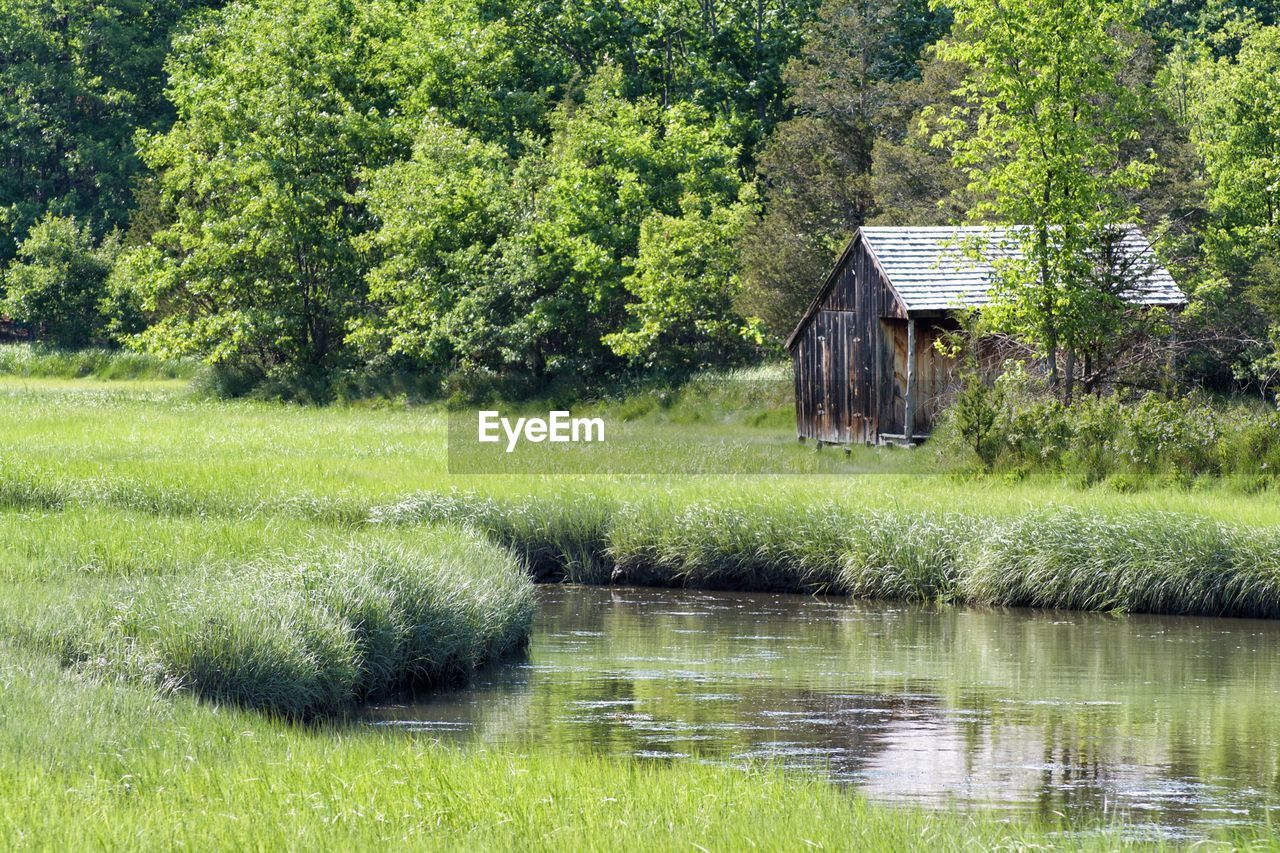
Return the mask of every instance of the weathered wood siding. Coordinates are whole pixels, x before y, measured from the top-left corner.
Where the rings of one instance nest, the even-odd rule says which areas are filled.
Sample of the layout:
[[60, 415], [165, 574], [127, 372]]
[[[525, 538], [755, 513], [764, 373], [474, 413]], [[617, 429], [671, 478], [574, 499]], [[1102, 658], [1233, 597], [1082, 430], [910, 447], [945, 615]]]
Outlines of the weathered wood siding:
[[[916, 319], [915, 414], [912, 435], [925, 436], [931, 433], [936, 418], [945, 400], [954, 389], [957, 363], [937, 350], [936, 343], [948, 330], [955, 328], [955, 323], [946, 320]], [[884, 323], [886, 337], [893, 342], [893, 369], [892, 381], [893, 406], [892, 427], [882, 431], [894, 435], [905, 435], [904, 429], [908, 339], [907, 320], [887, 319]]]
[[[902, 318], [902, 309], [859, 239], [841, 259], [819, 298], [818, 309], [792, 344], [798, 436], [831, 443], [875, 442], [882, 432], [894, 432], [890, 424], [894, 410], [894, 358], [891, 341], [885, 333], [881, 318]], [[899, 408], [898, 423], [903, 418]]]

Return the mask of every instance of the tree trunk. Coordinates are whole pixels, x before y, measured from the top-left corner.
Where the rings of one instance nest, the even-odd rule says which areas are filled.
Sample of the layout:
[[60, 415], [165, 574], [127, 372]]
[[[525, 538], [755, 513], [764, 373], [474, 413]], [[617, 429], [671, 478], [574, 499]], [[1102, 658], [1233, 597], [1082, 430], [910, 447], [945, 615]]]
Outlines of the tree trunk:
[[1057, 393], [1060, 383], [1058, 364], [1058, 337], [1056, 328], [1051, 325], [1046, 335], [1047, 350], [1049, 360], [1050, 382], [1050, 387], [1053, 392]]
[[1067, 346], [1065, 353], [1064, 390], [1063, 395], [1064, 403], [1069, 406], [1073, 401], [1076, 353], [1074, 346]]

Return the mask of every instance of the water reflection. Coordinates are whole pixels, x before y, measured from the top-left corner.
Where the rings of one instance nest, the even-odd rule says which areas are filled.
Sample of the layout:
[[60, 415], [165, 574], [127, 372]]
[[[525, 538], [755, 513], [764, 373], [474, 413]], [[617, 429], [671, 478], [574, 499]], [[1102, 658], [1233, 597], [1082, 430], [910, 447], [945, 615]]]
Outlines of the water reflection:
[[373, 708], [373, 720], [435, 735], [516, 746], [536, 744], [661, 760], [708, 760], [735, 764], [764, 759], [822, 771], [878, 799], [940, 805], [965, 804], [1089, 820], [1125, 819], [1191, 834], [1207, 825], [1263, 820], [1280, 787], [1280, 625], [1265, 621], [930, 608], [789, 596], [614, 588], [543, 587], [528, 659], [485, 671], [471, 688], [415, 704]]

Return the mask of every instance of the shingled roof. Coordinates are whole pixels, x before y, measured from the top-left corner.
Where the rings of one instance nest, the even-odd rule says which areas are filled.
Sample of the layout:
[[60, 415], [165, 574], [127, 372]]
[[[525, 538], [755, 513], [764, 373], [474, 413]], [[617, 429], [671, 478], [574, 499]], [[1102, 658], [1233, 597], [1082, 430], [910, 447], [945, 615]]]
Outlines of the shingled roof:
[[[963, 307], [980, 307], [988, 302], [995, 263], [1002, 259], [1018, 259], [1023, 255], [1016, 229], [989, 227], [863, 227], [859, 232], [909, 313]], [[1134, 277], [1134, 289], [1126, 298], [1131, 303], [1149, 305], [1184, 305], [1187, 299], [1165, 268], [1158, 262], [1148, 241], [1137, 227], [1125, 226], [1118, 248], [1118, 255], [1127, 271]], [[985, 244], [982, 261], [970, 256], [975, 239], [979, 245]]]
[[[908, 315], [949, 310], [964, 307], [980, 307], [988, 303], [996, 264], [1002, 259], [1018, 259], [1023, 255], [1016, 227], [866, 227], [860, 228], [787, 342], [788, 347], [819, 308], [836, 275], [859, 240], [863, 241]], [[1125, 298], [1133, 304], [1157, 306], [1183, 306], [1188, 301], [1167, 270], [1158, 261], [1149, 242], [1136, 226], [1124, 226], [1117, 253], [1127, 274], [1134, 278], [1133, 289]], [[974, 244], [985, 245], [981, 261], [971, 256]]]

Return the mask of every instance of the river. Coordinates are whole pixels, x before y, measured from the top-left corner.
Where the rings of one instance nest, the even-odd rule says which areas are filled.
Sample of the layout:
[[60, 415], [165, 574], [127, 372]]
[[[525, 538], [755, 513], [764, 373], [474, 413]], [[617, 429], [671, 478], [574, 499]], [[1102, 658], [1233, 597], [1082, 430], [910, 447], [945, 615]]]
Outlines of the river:
[[654, 761], [706, 761], [735, 765], [766, 761], [826, 774], [877, 801], [1066, 817], [1079, 826], [1123, 822], [1138, 832], [1193, 838], [1212, 826], [1262, 821], [1280, 802], [1280, 622], [919, 606], [783, 595], [599, 587], [543, 586], [527, 657], [482, 671], [467, 689], [370, 709], [371, 721], [445, 739], [471, 740], [513, 749], [535, 745]]

